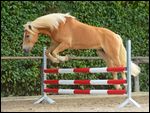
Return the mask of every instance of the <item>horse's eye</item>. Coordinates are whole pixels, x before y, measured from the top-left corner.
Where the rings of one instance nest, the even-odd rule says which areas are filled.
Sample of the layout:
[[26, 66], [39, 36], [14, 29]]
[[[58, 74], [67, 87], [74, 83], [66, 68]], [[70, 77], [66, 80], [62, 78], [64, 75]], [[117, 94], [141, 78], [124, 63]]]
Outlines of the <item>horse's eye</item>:
[[26, 38], [29, 38], [29, 35], [26, 35]]

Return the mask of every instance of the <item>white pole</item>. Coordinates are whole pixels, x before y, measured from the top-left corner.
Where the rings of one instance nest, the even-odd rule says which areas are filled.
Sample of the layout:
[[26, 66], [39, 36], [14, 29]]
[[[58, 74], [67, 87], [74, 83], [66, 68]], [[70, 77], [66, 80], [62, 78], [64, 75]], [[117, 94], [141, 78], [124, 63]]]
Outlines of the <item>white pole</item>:
[[133, 104], [134, 105], [139, 108], [141, 107], [137, 102], [132, 99], [131, 95], [132, 91], [131, 76], [131, 40], [128, 40], [127, 43], [127, 47], [126, 45], [127, 51], [127, 99], [117, 107], [122, 108], [129, 103]]
[[128, 40], [127, 45], [127, 77], [128, 75], [127, 80], [128, 83], [127, 88], [127, 94], [128, 98], [131, 98], [132, 87], [131, 84], [132, 86], [131, 81], [131, 40]]
[[45, 96], [46, 96], [46, 92], [45, 94], [44, 89], [46, 88], [46, 84], [44, 84], [44, 80], [46, 80], [47, 79], [46, 74], [44, 71], [45, 68], [46, 70], [47, 66], [47, 58], [45, 54], [46, 50], [46, 47], [44, 47], [43, 54], [43, 82], [42, 80], [43, 87], [42, 91], [44, 95]]
[[47, 69], [47, 58], [45, 54], [46, 50], [46, 47], [44, 47], [43, 52], [43, 67], [42, 72], [43, 70], [42, 80], [42, 84], [41, 82], [42, 86], [42, 90], [41, 88], [42, 94], [41, 92], [42, 97], [35, 102], [33, 103], [36, 104], [40, 103], [45, 100], [46, 101], [50, 104], [54, 103], [55, 101], [48, 97], [46, 93], [45, 91], [44, 93], [44, 89], [46, 89], [46, 84], [44, 84], [44, 80], [47, 80], [47, 76], [45, 72], [44, 73], [44, 69]]

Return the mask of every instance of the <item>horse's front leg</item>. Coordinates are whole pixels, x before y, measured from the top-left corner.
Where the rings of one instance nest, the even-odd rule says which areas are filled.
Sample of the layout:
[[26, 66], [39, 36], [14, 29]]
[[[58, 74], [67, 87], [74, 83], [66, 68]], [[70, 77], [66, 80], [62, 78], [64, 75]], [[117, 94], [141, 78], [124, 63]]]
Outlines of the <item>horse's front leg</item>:
[[55, 58], [57, 57], [52, 56], [51, 52], [59, 45], [56, 43], [52, 42], [50, 47], [47, 49], [45, 53], [48, 58], [54, 63], [59, 63], [59, 59]]
[[59, 59], [56, 58], [51, 55], [51, 52], [48, 48], [45, 53], [47, 57], [48, 58], [54, 63], [59, 63]]
[[60, 61], [68, 61], [68, 59], [69, 61], [68, 56], [61, 56], [60, 57], [59, 52], [65, 51], [64, 50], [69, 48], [69, 44], [64, 43], [66, 42], [61, 42], [63, 43], [60, 43], [52, 53], [54, 57], [58, 58]]

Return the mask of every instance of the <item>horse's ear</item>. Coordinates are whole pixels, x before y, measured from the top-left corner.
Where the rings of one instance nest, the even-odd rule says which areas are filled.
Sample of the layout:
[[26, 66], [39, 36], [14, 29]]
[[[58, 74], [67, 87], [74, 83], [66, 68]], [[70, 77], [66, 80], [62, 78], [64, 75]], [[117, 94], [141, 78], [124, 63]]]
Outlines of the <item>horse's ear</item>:
[[28, 25], [29, 29], [32, 30], [32, 29], [31, 25]]

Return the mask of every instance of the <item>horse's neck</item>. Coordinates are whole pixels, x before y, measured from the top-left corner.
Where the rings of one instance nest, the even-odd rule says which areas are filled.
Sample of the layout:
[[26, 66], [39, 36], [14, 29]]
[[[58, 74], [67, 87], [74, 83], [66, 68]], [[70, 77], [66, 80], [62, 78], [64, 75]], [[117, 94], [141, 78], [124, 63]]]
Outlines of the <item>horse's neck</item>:
[[37, 30], [40, 32], [38, 33], [42, 34], [47, 35], [52, 38], [54, 38], [56, 34], [57, 30], [51, 30], [47, 28], [41, 28]]
[[47, 35], [52, 38], [53, 37], [52, 32], [50, 29], [46, 28], [42, 28], [38, 29], [39, 33], [45, 35]]
[[37, 30], [40, 32], [38, 33], [46, 35], [50, 35], [50, 31], [49, 30], [44, 28], [41, 28]]

